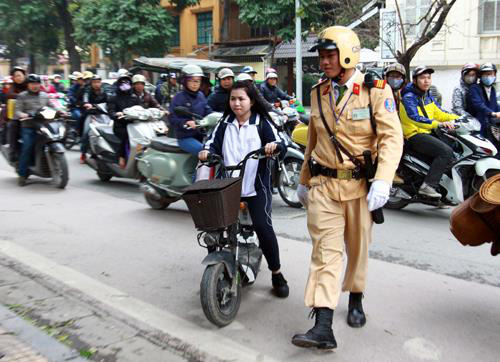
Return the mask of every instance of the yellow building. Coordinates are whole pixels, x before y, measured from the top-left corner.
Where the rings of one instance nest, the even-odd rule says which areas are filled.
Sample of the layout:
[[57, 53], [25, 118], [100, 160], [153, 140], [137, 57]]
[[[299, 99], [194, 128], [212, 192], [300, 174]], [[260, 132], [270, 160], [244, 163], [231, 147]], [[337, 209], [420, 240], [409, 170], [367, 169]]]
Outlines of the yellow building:
[[179, 56], [195, 56], [201, 58], [209, 58], [209, 53], [214, 43], [219, 42], [220, 33], [220, 28], [222, 24], [222, 13], [221, 2], [218, 0], [201, 0], [199, 4], [195, 6], [187, 7], [179, 13], [171, 3], [167, 0], [162, 0], [161, 4], [173, 14], [174, 18], [174, 24], [177, 29], [177, 37], [172, 40], [171, 54]]

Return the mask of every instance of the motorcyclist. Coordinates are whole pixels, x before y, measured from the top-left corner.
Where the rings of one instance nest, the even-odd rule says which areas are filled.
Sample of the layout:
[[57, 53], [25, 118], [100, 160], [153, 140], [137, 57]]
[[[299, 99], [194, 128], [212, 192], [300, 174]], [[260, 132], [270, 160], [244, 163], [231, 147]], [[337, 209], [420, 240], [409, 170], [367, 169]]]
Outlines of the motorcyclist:
[[43, 82], [43, 84], [41, 88], [43, 92], [50, 94], [49, 93], [55, 94], [57, 91], [55, 87], [51, 84], [49, 76], [44, 75], [42, 78]]
[[392, 90], [395, 102], [396, 102], [396, 108], [399, 112], [399, 108], [401, 101], [401, 90], [405, 86], [406, 71], [403, 65], [399, 63], [392, 63], [387, 66], [384, 70], [384, 77], [387, 82], [390, 86]]
[[[271, 156], [279, 146], [280, 139], [270, 122], [270, 116], [261, 103], [254, 86], [248, 82], [237, 82], [233, 87], [223, 117], [224, 121], [219, 123], [199, 155], [200, 160], [206, 160], [209, 153], [223, 156], [225, 166], [235, 166], [250, 152], [265, 146], [266, 155]], [[286, 298], [289, 294], [289, 287], [281, 272], [278, 241], [272, 226], [271, 213], [271, 177], [267, 160], [247, 160], [243, 181], [241, 200], [247, 202], [251, 218], [262, 250], [272, 274], [272, 283], [274, 294], [281, 298]]]
[[23, 92], [27, 90], [26, 71], [20, 67], [14, 67], [10, 72], [13, 82], [7, 91], [5, 96], [6, 100], [6, 106], [2, 110], [2, 121], [7, 122], [7, 140], [10, 146], [9, 148], [10, 152], [9, 157], [11, 162], [15, 161], [19, 152], [19, 147], [18, 142], [20, 130], [20, 123], [14, 116], [14, 109], [17, 97]]
[[[97, 104], [107, 103], [108, 97], [106, 92], [102, 88], [102, 80], [100, 76], [94, 75], [91, 80], [90, 87], [85, 89], [83, 97], [83, 110], [87, 111]], [[88, 141], [89, 143], [88, 134], [90, 129], [88, 124], [84, 124], [83, 132], [81, 139], [81, 152], [80, 163], [83, 164], [85, 163], [87, 158], [86, 154], [88, 149]], [[84, 116], [86, 119], [86, 113], [85, 111]]]
[[65, 89], [64, 85], [61, 81], [61, 75], [57, 74], [54, 74], [52, 77], [52, 84], [55, 88], [58, 93], [65, 93], [66, 90]]
[[471, 115], [477, 118], [481, 124], [481, 134], [484, 136], [490, 138], [496, 145], [496, 142], [491, 134], [490, 126], [490, 122], [498, 120], [500, 117], [500, 108], [497, 103], [496, 90], [494, 85], [496, 80], [497, 68], [493, 63], [485, 63], [480, 66], [479, 70], [480, 82], [471, 86], [469, 95], [470, 103], [470, 111]]
[[119, 158], [119, 166], [124, 169], [126, 166], [126, 147], [128, 143], [127, 121], [124, 118], [123, 110], [130, 107], [140, 104], [140, 98], [133, 94], [132, 85], [132, 78], [128, 75], [123, 75], [115, 81], [116, 87], [116, 92], [108, 101], [107, 107], [109, 116], [114, 120], [113, 127], [113, 132], [120, 140], [120, 149], [118, 154]]
[[30, 118], [41, 108], [49, 105], [49, 98], [47, 94], [41, 90], [41, 80], [39, 76], [35, 74], [30, 74], [27, 78], [27, 90], [19, 94], [15, 108], [15, 118], [21, 122], [21, 132], [22, 144], [18, 169], [19, 177], [18, 182], [19, 186], [25, 186], [28, 175], [28, 171], [31, 161], [36, 139], [35, 120]]
[[172, 126], [175, 130], [175, 134], [178, 140], [179, 146], [184, 151], [197, 156], [202, 149], [203, 134], [197, 128], [195, 120], [191, 119], [190, 117], [178, 115], [174, 112], [175, 107], [182, 106], [189, 108], [190, 111], [203, 117], [212, 112], [212, 110], [208, 104], [206, 98], [200, 90], [201, 83], [204, 76], [202, 69], [196, 65], [187, 65], [182, 68], [183, 77], [182, 80], [183, 90], [175, 95], [170, 105], [170, 114], [169, 119]]
[[121, 78], [124, 76], [132, 76], [130, 72], [127, 69], [123, 68], [119, 68], [117, 72], [117, 80], [112, 84], [111, 89], [111, 93], [114, 94], [115, 94], [118, 88], [120, 78]]
[[277, 86], [278, 78], [277, 73], [270, 72], [266, 76], [265, 82], [260, 84], [260, 90], [263, 96], [269, 103], [274, 104], [282, 100], [290, 100], [294, 98], [288, 95]]
[[156, 84], [155, 89], [155, 95], [154, 93], [155, 98], [159, 104], [163, 104], [163, 97], [161, 93], [161, 88], [163, 84], [163, 83], [168, 82], [168, 74], [164, 73], [162, 73], [159, 78]]
[[146, 79], [142, 74], [137, 74], [132, 77], [133, 90], [133, 94], [139, 98], [139, 104], [144, 108], [160, 108], [159, 104], [153, 96], [145, 90]]
[[460, 84], [454, 88], [452, 96], [452, 111], [459, 116], [463, 116], [472, 117], [470, 113], [469, 96], [470, 89], [472, 85], [476, 84], [478, 79], [479, 65], [474, 63], [467, 63], [462, 67], [460, 80]]
[[232, 87], [234, 80], [234, 74], [232, 70], [228, 68], [224, 68], [219, 71], [217, 76], [219, 80], [219, 86], [217, 86], [212, 94], [208, 98], [208, 105], [216, 112], [221, 112], [223, 113], [228, 102], [230, 91]]
[[399, 113], [402, 125], [404, 137], [408, 142], [409, 147], [414, 151], [432, 158], [432, 163], [423, 183], [420, 187], [418, 193], [431, 198], [441, 198], [442, 195], [437, 191], [438, 184], [443, 174], [451, 163], [454, 157], [453, 149], [448, 145], [432, 135], [431, 132], [439, 126], [450, 128], [454, 128], [454, 122], [459, 116], [447, 112], [442, 109], [431, 95], [429, 91], [432, 81], [431, 74], [435, 72], [432, 68], [425, 66], [418, 66], [413, 70], [412, 77], [412, 82], [405, 87], [402, 92], [402, 100]]
[[252, 66], [246, 66], [242, 69], [242, 73], [244, 73], [249, 74], [254, 82], [256, 81], [256, 77], [257, 71], [256, 72]]
[[76, 121], [77, 125], [76, 129], [81, 133], [81, 125], [82, 113], [81, 104], [79, 101], [79, 97], [80, 91], [85, 87], [85, 82], [83, 78], [83, 74], [79, 72], [73, 72], [73, 77], [75, 78], [75, 82], [69, 89], [67, 94], [69, 101], [69, 107], [72, 118]]
[[167, 82], [163, 82], [160, 91], [163, 101], [162, 100], [162, 105], [169, 105], [172, 100], [173, 96], [177, 93], [179, 88], [178, 86], [176, 73], [171, 73], [169, 74]]

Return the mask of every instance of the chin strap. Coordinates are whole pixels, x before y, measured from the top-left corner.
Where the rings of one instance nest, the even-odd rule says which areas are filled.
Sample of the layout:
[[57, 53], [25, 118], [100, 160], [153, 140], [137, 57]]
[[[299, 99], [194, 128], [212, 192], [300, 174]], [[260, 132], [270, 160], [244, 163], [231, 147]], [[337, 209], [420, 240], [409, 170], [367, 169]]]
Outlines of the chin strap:
[[343, 67], [341, 71], [339, 74], [339, 75], [334, 78], [332, 78], [333, 81], [337, 83], [340, 83], [345, 74], [345, 70]]

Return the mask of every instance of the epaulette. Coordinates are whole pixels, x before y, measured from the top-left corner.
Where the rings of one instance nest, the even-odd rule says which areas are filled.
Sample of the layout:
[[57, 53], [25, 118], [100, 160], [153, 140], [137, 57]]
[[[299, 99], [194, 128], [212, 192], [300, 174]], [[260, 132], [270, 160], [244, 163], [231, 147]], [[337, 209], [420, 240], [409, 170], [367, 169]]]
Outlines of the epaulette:
[[312, 86], [312, 89], [316, 88], [316, 87], [321, 85], [322, 84], [323, 84], [329, 80], [329, 78], [324, 78], [326, 79], [320, 79], [317, 83]]
[[374, 82], [374, 86], [375, 88], [384, 89], [386, 85], [387, 81], [385, 80], [375, 80]]
[[371, 73], [366, 73], [364, 78], [364, 82], [363, 85], [367, 87], [369, 89], [376, 88], [380, 89], [384, 89], [386, 85], [386, 80], [383, 80], [375, 79]]

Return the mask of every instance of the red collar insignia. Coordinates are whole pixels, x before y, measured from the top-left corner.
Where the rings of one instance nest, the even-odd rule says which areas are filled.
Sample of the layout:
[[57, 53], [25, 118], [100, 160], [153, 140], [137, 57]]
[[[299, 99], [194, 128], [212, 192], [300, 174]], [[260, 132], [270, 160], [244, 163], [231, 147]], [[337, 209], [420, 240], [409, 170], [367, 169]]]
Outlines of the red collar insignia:
[[355, 95], [359, 95], [360, 93], [360, 85], [356, 83], [354, 83], [353, 86], [353, 91], [352, 91]]

